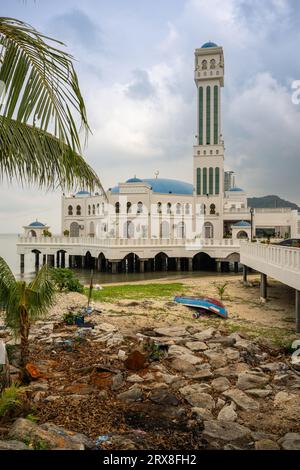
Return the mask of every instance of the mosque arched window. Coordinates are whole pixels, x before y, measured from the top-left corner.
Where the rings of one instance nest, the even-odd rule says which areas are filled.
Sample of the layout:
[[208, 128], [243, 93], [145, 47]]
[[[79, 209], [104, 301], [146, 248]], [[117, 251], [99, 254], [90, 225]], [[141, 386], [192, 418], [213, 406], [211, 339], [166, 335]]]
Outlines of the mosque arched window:
[[167, 203], [167, 214], [171, 214], [172, 210], [171, 212], [172, 204], [171, 203]]
[[127, 202], [127, 213], [131, 213], [132, 211], [132, 203], [131, 202]]
[[77, 205], [76, 210], [76, 215], [81, 215], [81, 206], [79, 205]]
[[211, 59], [210, 62], [210, 69], [215, 69], [216, 65], [216, 63], [215, 59]]
[[157, 204], [157, 213], [161, 214], [161, 208], [162, 204], [163, 203], [159, 202]]
[[215, 204], [211, 204], [210, 207], [210, 214], [213, 215], [215, 214], [215, 210], [216, 208]]
[[91, 215], [91, 207], [92, 206], [88, 205], [88, 215]]
[[176, 214], [179, 215], [181, 214], [181, 205], [182, 204], [178, 203], [176, 205]]
[[73, 208], [70, 204], [68, 207], [68, 215], [71, 216], [73, 215]]
[[116, 202], [115, 207], [115, 213], [118, 214], [120, 213], [120, 203], [118, 202]]
[[186, 204], [185, 207], [185, 214], [188, 215], [190, 214], [190, 204]]
[[202, 62], [202, 70], [207, 70], [207, 60], [204, 59]]
[[96, 209], [95, 211], [95, 206], [93, 203], [92, 210], [92, 214], [95, 215]]
[[143, 211], [143, 204], [142, 202], [138, 202], [137, 207], [137, 214], [141, 214]]

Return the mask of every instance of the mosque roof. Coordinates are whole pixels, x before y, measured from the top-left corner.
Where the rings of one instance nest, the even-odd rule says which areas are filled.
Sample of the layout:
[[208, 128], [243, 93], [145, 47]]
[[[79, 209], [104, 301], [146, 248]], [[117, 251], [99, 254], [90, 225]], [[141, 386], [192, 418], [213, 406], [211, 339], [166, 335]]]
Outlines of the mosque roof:
[[[193, 185], [189, 183], [183, 181], [163, 178], [149, 178], [145, 179], [133, 178], [126, 181], [126, 183], [132, 183], [143, 182], [151, 186], [152, 191], [156, 193], [164, 194], [193, 195]], [[111, 193], [119, 193], [119, 188], [120, 187], [116, 186], [111, 189]]]

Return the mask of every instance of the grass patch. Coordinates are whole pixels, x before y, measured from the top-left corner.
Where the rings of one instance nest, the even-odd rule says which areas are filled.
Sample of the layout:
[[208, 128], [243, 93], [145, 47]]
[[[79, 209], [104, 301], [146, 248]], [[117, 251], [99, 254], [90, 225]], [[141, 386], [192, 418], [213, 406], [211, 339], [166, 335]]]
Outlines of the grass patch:
[[[129, 300], [143, 300], [149, 298], [154, 298], [171, 297], [184, 291], [184, 285], [181, 283], [168, 283], [164, 284], [152, 283], [147, 284], [134, 284], [110, 286], [104, 286], [102, 290], [93, 290], [92, 299], [97, 301], [111, 302], [111, 301], [128, 299]], [[84, 288], [84, 292], [87, 296], [89, 288]]]
[[3, 390], [0, 396], [0, 418], [4, 418], [8, 414], [18, 408], [22, 406], [22, 396], [25, 390], [23, 387], [19, 387], [14, 384], [9, 387]]

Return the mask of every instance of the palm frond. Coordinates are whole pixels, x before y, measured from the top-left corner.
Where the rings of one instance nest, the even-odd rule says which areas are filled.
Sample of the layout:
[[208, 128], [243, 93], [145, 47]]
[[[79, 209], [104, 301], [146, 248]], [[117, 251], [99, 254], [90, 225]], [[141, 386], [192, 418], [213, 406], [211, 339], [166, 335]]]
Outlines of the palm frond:
[[45, 314], [47, 310], [53, 303], [55, 291], [55, 287], [51, 275], [51, 267], [50, 269], [46, 263], [40, 270], [33, 281], [29, 284], [26, 290], [26, 293], [28, 309], [30, 319], [33, 320]]
[[75, 152], [68, 146], [60, 141], [49, 133], [9, 118], [0, 117], [0, 140], [1, 144], [0, 163], [0, 176], [4, 175], [9, 179], [16, 178], [19, 182], [28, 181], [42, 187], [76, 187], [92, 189], [95, 185], [100, 188], [105, 195], [105, 193], [99, 179], [96, 174], [80, 155]]
[[16, 284], [16, 280], [11, 270], [5, 260], [1, 257], [0, 258], [0, 303], [3, 308], [5, 308], [8, 304], [10, 300], [11, 291], [15, 285]]
[[[0, 17], [0, 80], [6, 85], [0, 96], [1, 133], [0, 137], [1, 147], [4, 140], [5, 150], [4, 158], [0, 153], [0, 176], [6, 174], [9, 178], [18, 176], [19, 180], [54, 187], [56, 182], [68, 190], [74, 181], [77, 186], [94, 189], [99, 187], [103, 190], [98, 178], [81, 156], [80, 138], [78, 128], [83, 128], [86, 138], [89, 129], [85, 107], [72, 61], [72, 56], [54, 46], [63, 46], [61, 42], [45, 36], [26, 23], [12, 18]], [[12, 135], [15, 130], [19, 131], [17, 136]], [[52, 165], [52, 178], [49, 170]], [[21, 146], [17, 153], [19, 142]], [[24, 152], [23, 159], [20, 152]], [[52, 141], [50, 134], [54, 135]], [[43, 154], [46, 148], [47, 154]]]

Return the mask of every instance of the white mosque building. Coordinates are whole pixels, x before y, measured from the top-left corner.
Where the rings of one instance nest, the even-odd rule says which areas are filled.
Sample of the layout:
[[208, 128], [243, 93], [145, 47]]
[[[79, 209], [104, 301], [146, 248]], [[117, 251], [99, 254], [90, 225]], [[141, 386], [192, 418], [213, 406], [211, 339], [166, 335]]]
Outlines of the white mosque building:
[[224, 85], [224, 62], [223, 49], [209, 41], [195, 51], [195, 66], [194, 77], [197, 90], [196, 100], [197, 118], [196, 142], [193, 148], [193, 183], [170, 179], [160, 178], [158, 173], [153, 178], [145, 178], [137, 175], [111, 188], [104, 194], [82, 191], [62, 197], [61, 216], [62, 236], [42, 237], [43, 228], [49, 231], [49, 226], [41, 226], [38, 221], [25, 227], [25, 234], [18, 242], [18, 251], [21, 256], [21, 265], [24, 265], [24, 256], [33, 251], [38, 265], [40, 255], [51, 264], [94, 267], [100, 271], [118, 272], [124, 270], [138, 271], [153, 270], [169, 270], [228, 269], [231, 262], [238, 269], [241, 240], [252, 239], [268, 234], [279, 239], [285, 237], [300, 238], [300, 217], [297, 211], [289, 208], [252, 209], [247, 206], [247, 194], [243, 189], [236, 187], [234, 173], [224, 170], [224, 143], [221, 131], [221, 90]]

